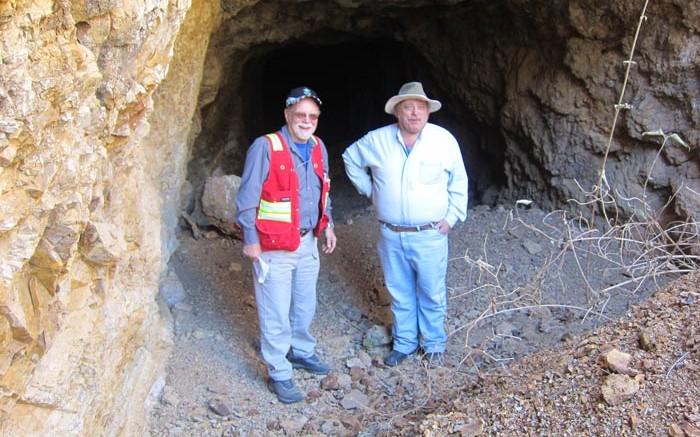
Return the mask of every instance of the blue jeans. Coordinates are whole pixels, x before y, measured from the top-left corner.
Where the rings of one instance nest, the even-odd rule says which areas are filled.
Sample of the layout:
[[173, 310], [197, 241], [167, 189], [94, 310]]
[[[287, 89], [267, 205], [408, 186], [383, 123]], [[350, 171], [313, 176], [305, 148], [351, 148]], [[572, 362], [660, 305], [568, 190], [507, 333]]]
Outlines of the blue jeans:
[[448, 253], [448, 237], [435, 229], [412, 232], [395, 232], [382, 225], [378, 245], [378, 252], [382, 264], [386, 285], [392, 300], [391, 307], [394, 319], [393, 333], [393, 350], [410, 355], [419, 345], [426, 353], [444, 352], [447, 338], [444, 325], [447, 306], [446, 278]]
[[314, 354], [316, 340], [309, 331], [316, 309], [316, 287], [320, 264], [316, 237], [310, 232], [302, 237], [300, 247], [295, 251], [275, 251], [263, 252], [262, 258], [269, 265], [270, 269], [264, 282], [260, 284], [254, 274], [255, 293], [261, 336], [261, 354], [267, 365], [270, 378], [276, 381], [288, 380], [292, 378], [292, 364], [285, 358], [290, 349], [294, 357], [307, 358]]

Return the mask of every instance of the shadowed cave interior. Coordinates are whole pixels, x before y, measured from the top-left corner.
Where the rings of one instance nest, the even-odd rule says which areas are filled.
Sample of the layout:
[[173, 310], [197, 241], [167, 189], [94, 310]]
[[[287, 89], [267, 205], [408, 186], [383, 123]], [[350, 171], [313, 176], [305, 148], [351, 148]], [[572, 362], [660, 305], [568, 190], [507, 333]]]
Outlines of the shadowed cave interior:
[[[316, 133], [323, 139], [328, 149], [335, 197], [341, 194], [346, 201], [355, 205], [363, 203], [345, 175], [341, 155], [347, 146], [367, 132], [395, 121], [394, 117], [385, 113], [383, 109], [387, 99], [396, 94], [403, 83], [414, 80], [422, 82], [427, 95], [442, 102], [443, 108], [430, 116], [430, 121], [449, 129], [459, 142], [470, 179], [470, 207], [482, 203], [494, 203], [498, 191], [505, 181], [503, 160], [505, 143], [497, 127], [483, 124], [455, 96], [422, 56], [409, 44], [387, 39], [364, 40], [356, 38], [350, 40], [344, 36], [311, 37], [310, 40], [343, 40], [335, 44], [318, 44], [302, 41], [272, 47], [248, 58], [242, 69], [240, 81], [219, 92], [220, 96], [210, 106], [203, 109], [203, 119], [214, 118], [208, 111], [218, 114], [219, 120], [205, 137], [209, 139], [209, 146], [221, 143], [226, 136], [230, 144], [232, 135], [238, 147], [227, 152], [220, 165], [225, 174], [241, 174], [246, 150], [256, 137], [276, 130], [283, 125], [284, 101], [289, 90], [294, 87], [304, 85], [316, 90], [323, 102], [322, 113]], [[224, 128], [226, 117], [220, 114], [240, 114], [236, 129]], [[226, 98], [229, 93], [236, 93], [238, 98]], [[334, 210], [342, 206], [336, 201]], [[218, 105], [231, 106], [222, 110]]]

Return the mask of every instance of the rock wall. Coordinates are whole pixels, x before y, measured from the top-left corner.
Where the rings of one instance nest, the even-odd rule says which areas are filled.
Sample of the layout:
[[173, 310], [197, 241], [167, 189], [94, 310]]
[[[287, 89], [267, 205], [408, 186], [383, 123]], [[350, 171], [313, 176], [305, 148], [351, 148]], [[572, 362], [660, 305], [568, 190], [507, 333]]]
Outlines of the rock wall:
[[[626, 60], [631, 56], [637, 24], [642, 21], [625, 92], [621, 102], [631, 108], [621, 111], [610, 147], [605, 175], [622, 211], [631, 216], [642, 209], [642, 198], [654, 210], [663, 210], [659, 217], [663, 220], [689, 217], [700, 218], [700, 112], [694, 102], [700, 85], [700, 9], [696, 3], [671, 0], [650, 2], [644, 20], [641, 16], [644, 1], [571, 1], [559, 10], [543, 5], [528, 10], [534, 32], [531, 37], [512, 47], [510, 53], [496, 54], [496, 60], [505, 74], [506, 90], [499, 117], [506, 135], [509, 172], [509, 190], [540, 200], [537, 193], [547, 192], [552, 201], [544, 204], [555, 206], [569, 199], [586, 200], [581, 190], [590, 190], [597, 180], [613, 124], [615, 105], [619, 101], [625, 79]], [[662, 146], [662, 139], [644, 134], [661, 129], [668, 134], [676, 133], [683, 138], [687, 146], [671, 141]]]
[[150, 390], [156, 390], [171, 345], [170, 328], [164, 323], [156, 299], [162, 269], [160, 180], [164, 164], [144, 142], [149, 130], [148, 116], [153, 108], [153, 92], [166, 75], [175, 38], [190, 2], [182, 0], [155, 0], [147, 2], [73, 1], [0, 2], [0, 188], [0, 435], [31, 436], [141, 435], [148, 408]]
[[[613, 2], [590, 0], [550, 2], [520, 0], [484, 8], [463, 17], [466, 21], [459, 29], [448, 21], [424, 34], [438, 37], [417, 43], [427, 53], [435, 53], [433, 62], [445, 63], [446, 79], [459, 101], [486, 123], [498, 127], [505, 139], [504, 160], [506, 185], [500, 192], [500, 199], [529, 198], [548, 208], [559, 208], [572, 198], [581, 201], [591, 200], [586, 194], [598, 181], [613, 123], [615, 106], [624, 87], [626, 62], [630, 57], [638, 24], [642, 22], [622, 103], [631, 107], [620, 112], [605, 168], [606, 178], [623, 214], [631, 215], [643, 209], [642, 199], [654, 210], [663, 210], [659, 217], [663, 220], [692, 217], [697, 219], [700, 214], [700, 113], [695, 102], [700, 83], [700, 9], [695, 2], [668, 0], [650, 2], [642, 21], [643, 1], [628, 0]], [[662, 139], [644, 134], [659, 129], [668, 134], [677, 133], [689, 147], [670, 141], [662, 147]]]
[[[203, 119], [201, 136], [196, 140], [189, 179], [200, 188], [207, 176], [223, 169], [226, 173], [239, 171], [243, 152], [256, 132], [247, 132], [246, 118], [267, 116], [252, 103], [241, 102], [241, 95], [251, 89], [256, 90], [246, 101], [267, 97], [266, 90], [293, 77], [321, 88], [328, 103], [318, 130], [333, 124], [346, 131], [333, 137], [357, 138], [365, 132], [352, 130], [361, 121], [351, 117], [375, 102], [366, 96], [368, 90], [385, 98], [394, 94], [401, 80], [419, 77], [446, 104], [434, 117], [455, 132], [462, 143], [470, 176], [475, 188], [474, 199], [488, 203], [526, 197], [546, 208], [559, 208], [570, 199], [586, 200], [586, 194], [598, 180], [625, 75], [625, 69], [645, 1], [572, 0], [557, 2], [537, 0], [512, 0], [500, 2], [442, 1], [405, 3], [387, 0], [370, 2], [309, 2], [288, 1], [252, 3], [238, 13], [237, 2], [225, 2], [227, 12], [212, 38], [209, 57], [228, 73], [206, 87], [218, 90]], [[700, 114], [696, 105], [700, 62], [700, 13], [695, 1], [661, 0], [649, 2], [638, 40], [623, 102], [632, 108], [621, 112], [606, 163], [606, 177], [624, 213], [638, 212], [643, 198], [653, 209], [659, 209], [672, 197], [665, 219], [695, 217], [700, 209], [700, 171], [698, 162]], [[376, 48], [378, 39], [395, 40], [417, 52], [429, 65], [418, 70], [416, 58], [396, 61], [395, 51], [375, 59], [329, 57], [327, 53], [351, 40]], [[254, 64], [279, 63], [275, 48], [295, 47], [314, 68], [282, 72], [274, 79], [263, 82], [262, 74], [245, 76], [246, 68]], [[670, 142], [661, 147], [661, 139], [643, 134], [658, 130], [679, 135], [689, 147]], [[330, 152], [337, 157], [348, 143], [344, 142]], [[332, 121], [335, 112], [348, 117]], [[347, 111], [343, 106], [359, 107], [360, 111]]]

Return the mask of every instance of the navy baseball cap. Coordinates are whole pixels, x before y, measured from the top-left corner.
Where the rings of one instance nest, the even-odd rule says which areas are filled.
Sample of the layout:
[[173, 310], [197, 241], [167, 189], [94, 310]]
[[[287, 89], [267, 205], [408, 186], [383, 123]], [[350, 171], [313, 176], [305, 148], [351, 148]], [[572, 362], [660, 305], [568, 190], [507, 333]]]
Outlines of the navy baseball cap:
[[286, 107], [292, 106], [300, 101], [305, 98], [310, 98], [315, 100], [320, 107], [322, 103], [316, 92], [311, 89], [307, 87], [298, 87], [291, 90], [288, 95], [286, 99]]

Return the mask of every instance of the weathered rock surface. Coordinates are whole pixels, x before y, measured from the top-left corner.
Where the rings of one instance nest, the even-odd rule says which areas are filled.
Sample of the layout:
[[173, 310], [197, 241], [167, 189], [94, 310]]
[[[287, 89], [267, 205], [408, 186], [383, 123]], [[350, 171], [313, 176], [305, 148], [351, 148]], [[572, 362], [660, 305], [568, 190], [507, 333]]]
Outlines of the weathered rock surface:
[[611, 374], [606, 377], [601, 388], [602, 396], [609, 405], [614, 406], [618, 405], [634, 396], [634, 394], [638, 392], [640, 388], [638, 381], [626, 375], [618, 374]]
[[236, 215], [237, 209], [234, 201], [240, 185], [240, 176], [229, 175], [227, 176], [211, 177], [207, 179], [202, 197], [202, 209], [204, 214], [212, 224], [226, 234], [231, 235], [236, 234], [236, 230], [234, 220]]
[[189, 3], [163, 0], [148, 3], [76, 2], [3, 2], [0, 6], [1, 61], [0, 108], [0, 259], [0, 434], [9, 436], [70, 435], [137, 435], [163, 379], [163, 365], [172, 340], [155, 298], [162, 269], [160, 204], [158, 185], [159, 163], [153, 160], [142, 141], [148, 131], [153, 92], [165, 76], [172, 56], [172, 46]]

